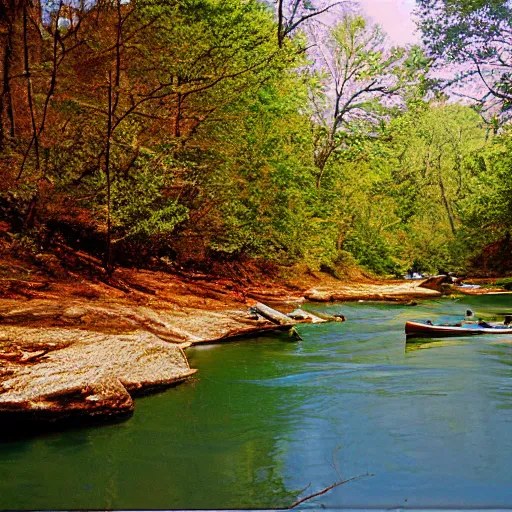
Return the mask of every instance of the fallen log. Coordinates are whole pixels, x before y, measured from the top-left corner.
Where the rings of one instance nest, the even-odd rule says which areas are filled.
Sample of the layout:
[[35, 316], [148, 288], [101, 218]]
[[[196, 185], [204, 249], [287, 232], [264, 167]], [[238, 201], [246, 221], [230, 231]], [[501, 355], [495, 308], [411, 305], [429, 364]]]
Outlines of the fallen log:
[[301, 308], [297, 308], [297, 309], [293, 311], [287, 315], [291, 318], [298, 321], [304, 321], [314, 323], [322, 323], [326, 322], [330, 319], [335, 317], [329, 317], [329, 319], [323, 318], [319, 316], [313, 314], [307, 311], [302, 310]]
[[319, 312], [316, 313], [317, 316], [325, 321], [329, 321], [342, 322], [346, 321], [346, 317], [342, 314], [338, 313], [331, 315]]
[[288, 316], [261, 303], [257, 302], [253, 307], [252, 305], [251, 311], [259, 314], [263, 317], [279, 325], [287, 325], [294, 326], [297, 322]]

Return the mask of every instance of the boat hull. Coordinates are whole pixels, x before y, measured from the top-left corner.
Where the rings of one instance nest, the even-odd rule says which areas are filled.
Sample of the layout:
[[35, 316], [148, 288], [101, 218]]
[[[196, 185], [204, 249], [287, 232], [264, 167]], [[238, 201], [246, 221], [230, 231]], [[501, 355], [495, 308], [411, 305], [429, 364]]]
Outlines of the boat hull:
[[405, 332], [408, 338], [429, 337], [427, 338], [438, 337], [463, 336], [470, 336], [488, 334], [507, 334], [512, 335], [512, 328], [499, 328], [495, 327], [489, 328], [482, 327], [472, 323], [472, 327], [466, 326], [454, 326], [432, 325], [416, 322], [407, 321], [405, 325]]

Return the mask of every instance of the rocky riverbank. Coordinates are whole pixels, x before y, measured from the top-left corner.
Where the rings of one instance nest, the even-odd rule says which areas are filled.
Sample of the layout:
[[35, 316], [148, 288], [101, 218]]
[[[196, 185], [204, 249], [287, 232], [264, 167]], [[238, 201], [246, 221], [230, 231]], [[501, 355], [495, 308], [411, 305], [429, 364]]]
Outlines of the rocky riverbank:
[[310, 273], [300, 283], [262, 277], [239, 280], [229, 277], [216, 278], [199, 274], [183, 274], [142, 270], [118, 269], [113, 279], [87, 278], [82, 274], [64, 269], [33, 267], [6, 259], [0, 263], [0, 425], [18, 428], [22, 425], [95, 418], [111, 418], [129, 415], [134, 409], [133, 397], [138, 393], [174, 385], [187, 379], [197, 371], [189, 366], [184, 350], [192, 344], [218, 342], [278, 329], [289, 329], [297, 322], [312, 321], [307, 318], [297, 318], [282, 325], [249, 310], [259, 299], [287, 313], [306, 300], [326, 301], [347, 300], [406, 300], [437, 297], [441, 292], [420, 287], [418, 282], [373, 282], [369, 280], [345, 282], [320, 273]]

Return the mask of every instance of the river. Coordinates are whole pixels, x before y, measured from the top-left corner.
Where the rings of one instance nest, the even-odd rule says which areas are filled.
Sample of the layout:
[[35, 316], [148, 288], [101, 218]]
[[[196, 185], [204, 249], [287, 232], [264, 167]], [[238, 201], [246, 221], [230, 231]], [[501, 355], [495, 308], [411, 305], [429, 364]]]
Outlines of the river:
[[298, 326], [304, 341], [294, 343], [285, 335], [249, 339], [228, 344], [200, 346], [186, 351], [192, 366], [200, 370], [192, 380], [162, 393], [137, 399], [135, 415], [125, 423], [74, 429], [33, 438], [0, 443], [0, 509], [135, 509], [274, 508], [291, 504], [300, 490], [311, 484], [302, 496], [319, 490], [340, 479], [363, 475], [302, 506], [335, 508], [350, 507], [499, 507], [512, 506], [512, 339], [496, 336], [452, 339], [440, 342], [405, 345], [404, 326], [405, 319], [458, 320], [468, 307], [481, 314], [512, 309], [512, 296], [491, 295], [464, 299], [429, 301], [414, 307], [370, 302], [303, 306], [313, 311], [345, 314], [348, 322]]

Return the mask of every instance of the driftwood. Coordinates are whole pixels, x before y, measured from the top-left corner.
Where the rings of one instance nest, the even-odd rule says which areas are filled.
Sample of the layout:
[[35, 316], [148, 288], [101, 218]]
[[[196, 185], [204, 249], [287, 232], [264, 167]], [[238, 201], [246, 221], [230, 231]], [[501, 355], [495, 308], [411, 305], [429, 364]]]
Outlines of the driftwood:
[[345, 317], [340, 314], [334, 315], [330, 315], [319, 313], [314, 314], [298, 308], [286, 315], [260, 302], [259, 302], [251, 308], [251, 312], [260, 316], [281, 326], [292, 326], [298, 323], [306, 322], [313, 323], [322, 323], [330, 321], [345, 321]]
[[367, 474], [357, 476], [343, 480], [338, 481], [331, 485], [317, 492], [311, 494], [296, 501], [287, 507], [285, 509], [292, 509], [303, 503], [312, 499], [318, 496], [325, 494], [334, 488], [354, 480], [369, 476], [375, 476], [372, 474], [367, 473]]
[[288, 325], [292, 326], [297, 323], [295, 320], [284, 314], [259, 302], [251, 308], [253, 312], [257, 313], [263, 317], [279, 325]]
[[328, 321], [328, 320], [319, 316], [313, 314], [307, 311], [302, 310], [301, 308], [297, 308], [297, 309], [293, 311], [287, 315], [291, 318], [298, 321], [308, 321], [312, 323], [323, 323]]
[[346, 321], [345, 315], [341, 314], [337, 314], [331, 315], [319, 312], [317, 312], [316, 315], [317, 316], [321, 319], [328, 321], [342, 322]]

